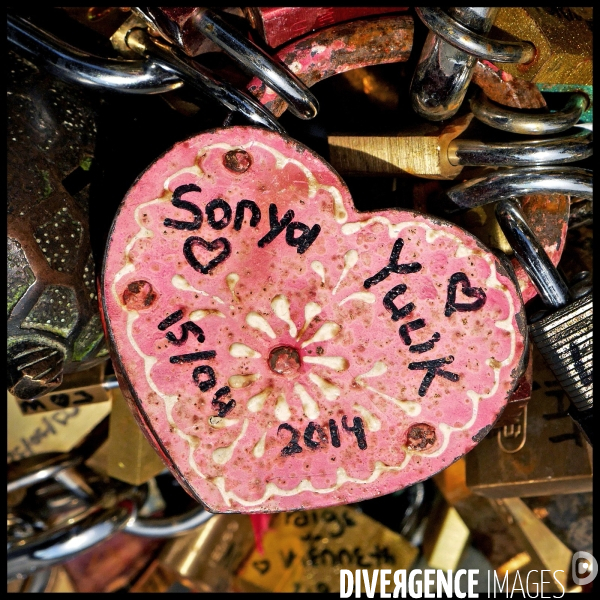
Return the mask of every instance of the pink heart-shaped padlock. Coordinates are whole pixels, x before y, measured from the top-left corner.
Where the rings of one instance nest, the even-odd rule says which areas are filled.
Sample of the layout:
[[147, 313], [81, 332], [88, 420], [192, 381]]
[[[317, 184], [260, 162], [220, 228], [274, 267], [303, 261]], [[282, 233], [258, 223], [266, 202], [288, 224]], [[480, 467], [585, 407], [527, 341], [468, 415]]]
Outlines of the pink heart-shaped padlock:
[[430, 477], [470, 450], [485, 435], [501, 413], [523, 367], [525, 320], [520, 294], [499, 261], [471, 235], [452, 224], [410, 211], [386, 210], [364, 213], [355, 210], [347, 187], [323, 159], [295, 140], [252, 126], [208, 131], [176, 145], [147, 169], [130, 189], [114, 222], [106, 252], [102, 286], [104, 314], [116, 372], [141, 427], [183, 486], [212, 512], [261, 512], [298, 510], [347, 503], [389, 493]]

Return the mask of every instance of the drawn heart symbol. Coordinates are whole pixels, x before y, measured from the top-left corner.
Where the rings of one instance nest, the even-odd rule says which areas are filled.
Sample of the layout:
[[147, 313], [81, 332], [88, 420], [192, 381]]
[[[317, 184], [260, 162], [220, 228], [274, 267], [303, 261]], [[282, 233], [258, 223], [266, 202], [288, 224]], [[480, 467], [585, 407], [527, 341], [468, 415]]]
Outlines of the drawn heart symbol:
[[[146, 435], [187, 491], [215, 513], [263, 513], [309, 509], [356, 502], [407, 487], [443, 469], [473, 448], [498, 418], [517, 383], [524, 359], [526, 321], [518, 290], [499, 260], [473, 236], [454, 225], [408, 210], [357, 211], [347, 186], [323, 159], [297, 141], [263, 129], [239, 126], [205, 132], [175, 146], [146, 170], [123, 201], [108, 244], [102, 284], [104, 311], [117, 377]], [[144, 291], [151, 302], [133, 302], [128, 285]], [[230, 168], [232, 152], [250, 166], [242, 172]], [[189, 213], [185, 230], [176, 226], [183, 210]], [[187, 205], [169, 201], [165, 189]], [[482, 336], [482, 321], [489, 325], [490, 335]], [[445, 316], [463, 310], [460, 319]]]
[[260, 574], [264, 574], [267, 573], [270, 567], [270, 562], [267, 560], [260, 560], [262, 561], [257, 561], [253, 562], [253, 566]]
[[[485, 305], [487, 298], [485, 291], [479, 287], [471, 287], [468, 277], [463, 272], [458, 272], [451, 275], [448, 285], [447, 300], [444, 313], [447, 318], [457, 311], [462, 312], [468, 312], [477, 310]], [[472, 303], [456, 303], [456, 293], [458, 283], [462, 283], [462, 293], [468, 297], [477, 299]]]
[[[183, 253], [187, 261], [195, 270], [204, 274], [208, 274], [219, 264], [227, 259], [231, 253], [231, 244], [225, 237], [218, 238], [211, 242], [208, 242], [202, 238], [197, 236], [192, 236], [186, 239], [183, 249]], [[223, 249], [220, 254], [204, 265], [198, 261], [194, 253], [194, 247], [200, 246], [208, 251], [212, 252], [222, 247]]]

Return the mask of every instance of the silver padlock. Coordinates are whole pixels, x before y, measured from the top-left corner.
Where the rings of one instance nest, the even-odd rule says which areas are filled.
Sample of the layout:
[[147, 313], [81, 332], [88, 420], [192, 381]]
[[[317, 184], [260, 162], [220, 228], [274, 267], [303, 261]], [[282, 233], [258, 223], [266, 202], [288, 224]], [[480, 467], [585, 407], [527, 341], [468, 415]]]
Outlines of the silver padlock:
[[517, 258], [537, 289], [540, 297], [549, 310], [534, 315], [529, 326], [531, 338], [570, 399], [569, 415], [577, 422], [588, 442], [592, 445], [593, 385], [592, 377], [593, 367], [593, 306], [591, 286], [582, 281], [570, 290], [527, 224], [517, 203], [512, 200], [503, 200], [496, 205], [496, 217]]

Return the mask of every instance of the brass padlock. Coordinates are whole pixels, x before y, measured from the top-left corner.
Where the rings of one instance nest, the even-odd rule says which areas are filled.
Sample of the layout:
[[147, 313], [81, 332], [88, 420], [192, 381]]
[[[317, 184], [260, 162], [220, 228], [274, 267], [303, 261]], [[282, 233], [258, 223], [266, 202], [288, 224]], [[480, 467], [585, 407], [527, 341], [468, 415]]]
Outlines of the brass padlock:
[[127, 483], [134, 485], [140, 485], [147, 482], [165, 469], [165, 465], [155, 450], [147, 440], [131, 412], [118, 386], [113, 392], [112, 409], [110, 414], [109, 431], [108, 439], [89, 460], [86, 464], [98, 472]]
[[181, 584], [192, 591], [221, 593], [232, 591], [234, 576], [238, 568], [254, 547], [254, 537], [249, 515], [216, 515], [203, 525], [187, 534], [167, 542], [145, 573], [132, 588], [131, 592], [165, 592], [177, 584]]
[[490, 35], [502, 39], [523, 39], [532, 42], [535, 46], [536, 52], [533, 60], [525, 64], [499, 64], [498, 66], [510, 74], [533, 82], [552, 85], [561, 84], [592, 85], [593, 55], [592, 8], [574, 9], [567, 7], [554, 8], [540, 7], [502, 7], [499, 11]]
[[431, 179], [454, 179], [462, 171], [462, 166], [451, 163], [448, 157], [449, 147], [457, 137], [466, 130], [472, 119], [472, 114], [457, 118], [441, 127], [428, 123], [423, 123], [393, 135], [352, 135], [334, 134], [328, 136], [330, 160], [337, 171], [344, 175], [414, 176]]
[[[556, 504], [567, 508], [560, 511], [554, 506], [554, 524], [558, 516], [561, 530], [578, 530], [578, 511], [572, 508], [581, 504], [582, 500], [576, 496], [543, 496], [531, 500], [542, 506], [530, 508], [531, 501], [527, 503], [516, 497], [498, 500], [473, 494], [466, 484], [465, 459], [461, 459], [439, 474], [434, 479], [448, 504], [454, 507], [470, 531], [472, 545], [484, 554], [494, 570], [488, 577], [488, 592], [510, 593], [520, 588], [531, 593], [544, 589], [549, 592], [574, 591], [580, 591], [572, 586], [569, 578], [572, 550], [565, 542], [562, 535], [557, 536], [555, 524], [550, 528], [543, 520], [549, 511], [542, 507], [556, 499]], [[581, 547], [579, 537], [576, 542], [578, 549], [591, 549], [591, 540], [589, 536], [589, 546]], [[566, 498], [574, 498], [574, 502], [566, 503]], [[592, 507], [587, 505], [588, 514]]]
[[447, 503], [442, 497], [438, 497], [428, 518], [427, 526], [424, 533], [423, 546], [423, 554], [429, 567], [442, 570], [455, 572], [468, 549], [471, 536], [471, 532], [455, 507]]
[[[347, 569], [353, 572], [360, 568], [372, 578], [374, 569], [409, 569], [418, 555], [418, 549], [411, 545], [404, 537], [350, 506], [342, 506], [328, 509], [286, 513], [275, 516], [264, 538], [264, 553], [254, 550], [240, 570], [236, 582], [236, 590], [249, 592], [340, 592], [340, 569]], [[386, 590], [393, 590], [393, 583]]]
[[51, 452], [69, 452], [80, 442], [104, 419], [109, 415], [111, 408], [111, 401], [94, 403], [88, 405], [78, 404], [48, 412], [38, 412], [34, 414], [24, 414], [20, 407], [22, 400], [15, 397], [7, 392], [7, 420], [10, 425], [7, 430], [7, 462], [9, 463], [40, 454]]
[[581, 591], [571, 585], [571, 566], [573, 553], [535, 514], [520, 498], [514, 497], [496, 501], [499, 511], [508, 521], [512, 533], [524, 549], [519, 555], [497, 569], [498, 578], [494, 582], [497, 592], [496, 581], [508, 587], [507, 592], [525, 585], [526, 591], [533, 592], [543, 589], [549, 592]]
[[466, 479], [468, 487], [475, 493], [494, 498], [524, 497], [592, 491], [592, 474], [591, 449], [568, 414], [569, 402], [565, 393], [537, 351], [534, 347], [534, 382], [532, 396], [525, 416], [518, 430], [499, 430], [486, 438], [479, 446], [466, 456]]

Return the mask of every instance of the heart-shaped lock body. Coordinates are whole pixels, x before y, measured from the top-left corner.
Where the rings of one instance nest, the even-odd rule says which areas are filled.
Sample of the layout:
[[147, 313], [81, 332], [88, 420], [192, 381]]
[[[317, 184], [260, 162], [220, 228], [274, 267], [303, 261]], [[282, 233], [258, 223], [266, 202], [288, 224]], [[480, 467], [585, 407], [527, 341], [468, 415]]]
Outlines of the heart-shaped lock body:
[[388, 210], [366, 213], [356, 211], [346, 185], [324, 160], [297, 141], [251, 126], [209, 131], [174, 146], [143, 173], [127, 194], [113, 225], [106, 253], [102, 285], [104, 314], [115, 367], [141, 427], [185, 488], [213, 512], [256, 512], [287, 511], [348, 503], [391, 492], [430, 477], [470, 450], [489, 430], [505, 406], [523, 366], [525, 320], [520, 295], [502, 265], [476, 238], [454, 225], [415, 212]]

